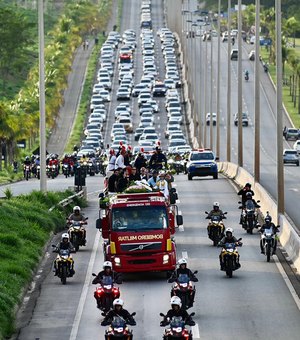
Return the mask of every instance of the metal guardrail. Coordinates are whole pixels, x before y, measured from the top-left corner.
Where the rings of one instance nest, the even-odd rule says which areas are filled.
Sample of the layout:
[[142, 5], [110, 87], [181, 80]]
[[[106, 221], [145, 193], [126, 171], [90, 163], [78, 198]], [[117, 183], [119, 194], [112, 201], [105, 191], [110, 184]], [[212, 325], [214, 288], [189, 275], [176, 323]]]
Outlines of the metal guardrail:
[[85, 197], [86, 193], [86, 192], [84, 189], [75, 194], [70, 196], [67, 198], [59, 202], [55, 205], [50, 208], [49, 211], [50, 212], [51, 212], [58, 206], [66, 207], [67, 206], [73, 202], [74, 198], [79, 197]]

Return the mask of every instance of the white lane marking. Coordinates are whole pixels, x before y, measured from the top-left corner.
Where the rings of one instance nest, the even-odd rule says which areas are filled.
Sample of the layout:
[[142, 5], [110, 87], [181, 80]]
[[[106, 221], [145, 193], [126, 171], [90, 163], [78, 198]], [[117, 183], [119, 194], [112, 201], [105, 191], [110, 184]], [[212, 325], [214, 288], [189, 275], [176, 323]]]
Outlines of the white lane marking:
[[185, 251], [183, 251], [182, 254], [182, 258], [188, 259], [188, 253]]
[[293, 286], [290, 281], [281, 264], [277, 256], [273, 254], [273, 258], [278, 269], [292, 296], [299, 310], [300, 310], [300, 300]]
[[182, 225], [179, 226], [179, 231], [182, 232], [184, 232], [184, 226]]
[[193, 339], [200, 339], [200, 334], [198, 325], [196, 322], [195, 326], [190, 327], [192, 328], [192, 331]]
[[85, 280], [80, 297], [79, 303], [77, 309], [72, 328], [69, 340], [76, 340], [81, 319], [83, 311], [84, 306], [86, 299], [91, 278], [96, 255], [101, 233], [97, 231], [96, 235], [88, 267]]

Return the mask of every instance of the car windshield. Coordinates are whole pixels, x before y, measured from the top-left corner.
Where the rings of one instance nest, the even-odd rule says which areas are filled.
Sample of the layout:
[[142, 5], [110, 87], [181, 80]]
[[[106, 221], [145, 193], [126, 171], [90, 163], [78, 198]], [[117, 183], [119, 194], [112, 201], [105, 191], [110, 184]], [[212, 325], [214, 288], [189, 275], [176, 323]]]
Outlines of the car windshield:
[[193, 161], [198, 160], [214, 160], [214, 157], [212, 153], [193, 153], [191, 156], [191, 160]]
[[285, 151], [285, 154], [288, 155], [297, 155], [297, 151], [291, 150], [287, 151]]
[[161, 206], [140, 206], [138, 207], [126, 207], [114, 208], [112, 211], [113, 230], [116, 231], [146, 231], [166, 229], [168, 226], [168, 220], [167, 213], [165, 207]]

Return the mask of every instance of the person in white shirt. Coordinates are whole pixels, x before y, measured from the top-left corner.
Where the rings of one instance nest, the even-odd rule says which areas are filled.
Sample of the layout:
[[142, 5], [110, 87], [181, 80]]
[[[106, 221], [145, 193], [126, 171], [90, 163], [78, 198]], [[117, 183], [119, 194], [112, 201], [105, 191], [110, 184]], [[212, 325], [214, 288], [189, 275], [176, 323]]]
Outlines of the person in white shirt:
[[124, 163], [124, 156], [126, 153], [126, 149], [124, 148], [122, 148], [120, 152], [120, 153], [116, 159], [115, 165], [115, 169], [121, 168], [124, 169], [126, 167]]
[[165, 198], [169, 199], [169, 193], [168, 184], [166, 180], [165, 179], [165, 173], [162, 171], [160, 171], [159, 174], [159, 179], [156, 183], [156, 187], [164, 194]]
[[106, 168], [106, 177], [108, 178], [112, 175], [114, 170], [115, 170], [116, 157], [115, 152], [112, 148], [109, 152], [109, 162]]

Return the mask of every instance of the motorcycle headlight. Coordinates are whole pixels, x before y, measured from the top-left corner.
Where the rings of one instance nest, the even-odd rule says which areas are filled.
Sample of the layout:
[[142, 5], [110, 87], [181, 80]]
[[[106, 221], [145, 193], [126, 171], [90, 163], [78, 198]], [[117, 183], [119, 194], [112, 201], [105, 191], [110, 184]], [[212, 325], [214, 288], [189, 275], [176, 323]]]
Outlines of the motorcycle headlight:
[[117, 266], [121, 266], [121, 262], [119, 257], [115, 257], [114, 260], [115, 265]]

